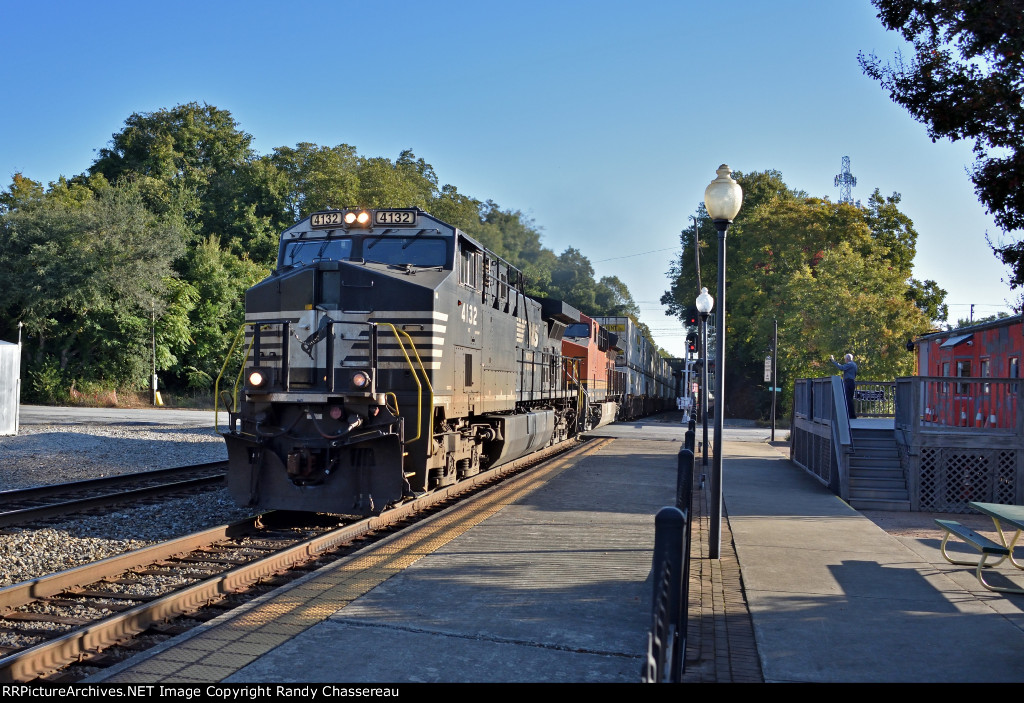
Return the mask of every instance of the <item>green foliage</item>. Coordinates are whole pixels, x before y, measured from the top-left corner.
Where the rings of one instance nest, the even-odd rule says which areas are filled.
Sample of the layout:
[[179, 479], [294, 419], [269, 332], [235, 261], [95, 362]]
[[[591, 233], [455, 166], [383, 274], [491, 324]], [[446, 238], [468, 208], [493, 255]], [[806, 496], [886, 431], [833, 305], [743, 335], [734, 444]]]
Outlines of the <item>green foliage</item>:
[[0, 334], [10, 333], [19, 319], [25, 324], [26, 352], [40, 371], [40, 392], [47, 395], [53, 376], [48, 370], [53, 359], [64, 374], [75, 378], [84, 373], [118, 384], [141, 384], [146, 377], [144, 361], [147, 357], [149, 320], [152, 311], [164, 310], [165, 279], [170, 273], [170, 262], [183, 250], [181, 230], [148, 212], [136, 186], [106, 187], [94, 194], [59, 183], [46, 196], [30, 205], [11, 210], [0, 218], [0, 271], [0, 324], [12, 329], [0, 329]]
[[639, 307], [635, 302], [626, 285], [617, 276], [606, 276], [601, 278], [595, 291], [595, 308], [601, 311], [598, 315], [605, 316], [631, 316], [638, 319], [639, 314]]
[[[906, 340], [929, 329], [932, 321], [945, 315], [944, 292], [931, 281], [921, 283], [910, 277], [917, 234], [911, 221], [898, 210], [899, 195], [884, 198], [876, 190], [865, 207], [830, 202], [788, 189], [777, 171], [734, 175], [744, 189], [744, 205], [726, 237], [727, 263], [726, 387], [729, 412], [743, 416], [765, 415], [770, 404], [770, 394], [751, 391], [763, 385], [763, 360], [769, 353], [776, 320], [779, 332], [778, 365], [784, 403], [788, 405], [793, 379], [830, 374], [829, 355], [851, 352], [858, 360], [862, 378], [884, 380], [913, 373], [913, 357], [905, 352]], [[682, 320], [698, 292], [694, 240], [700, 238], [701, 281], [718, 303], [717, 274], [718, 235], [701, 208], [697, 215], [697, 233], [692, 228], [682, 234], [682, 253], [669, 270], [671, 288], [662, 298], [670, 313]]]
[[271, 157], [265, 157], [264, 162], [278, 168], [285, 176], [287, 184], [286, 202], [288, 209], [297, 220], [317, 211], [359, 204], [359, 159], [355, 148], [343, 143], [335, 147], [322, 147], [304, 141], [294, 147], [277, 147]]
[[962, 328], [1003, 319], [1011, 316], [1008, 312], [1001, 311], [996, 314], [974, 318], [975, 319], [965, 318], [958, 318], [955, 324], [946, 324], [945, 329], [950, 331]]
[[[971, 140], [977, 160], [970, 176], [980, 201], [1005, 232], [1024, 229], [1024, 108], [1024, 31], [1020, 0], [873, 0], [882, 24], [913, 44], [913, 59], [907, 64], [898, 53], [893, 64], [885, 64], [874, 54], [858, 56], [862, 69], [889, 91], [890, 97], [926, 126], [933, 141], [942, 138]], [[1015, 288], [1024, 285], [1024, 241], [992, 248], [1014, 272], [1010, 282]]]
[[0, 194], [0, 214], [10, 213], [37, 205], [43, 200], [44, 192], [42, 184], [24, 177], [22, 173], [18, 172], [13, 175], [12, 183], [7, 190]]
[[65, 402], [70, 388], [144, 388], [155, 365], [166, 389], [210, 393], [244, 315], [244, 292], [275, 266], [280, 231], [316, 210], [341, 207], [419, 207], [456, 226], [524, 272], [526, 292], [539, 296], [560, 296], [590, 315], [636, 315], [637, 307], [624, 283], [612, 276], [595, 282], [591, 263], [573, 247], [558, 255], [542, 245], [540, 228], [523, 213], [463, 194], [451, 183], [440, 187], [433, 166], [406, 149], [395, 159], [362, 156], [349, 144], [326, 147], [304, 142], [259, 157], [251, 148], [252, 136], [242, 131], [228, 111], [195, 102], [131, 116], [100, 152], [88, 172], [44, 186], [17, 173], [0, 201], [0, 336], [14, 336], [18, 320], [25, 322], [27, 394], [39, 402]]
[[269, 274], [268, 269], [247, 259], [237, 257], [220, 246], [216, 238], [208, 237], [188, 252], [179, 263], [179, 269], [188, 286], [179, 288], [182, 299], [179, 314], [186, 314], [188, 319], [189, 343], [181, 345], [175, 362], [167, 367], [172, 379], [178, 384], [193, 389], [212, 390], [212, 381], [218, 374], [231, 340], [244, 321], [244, 291]]
[[59, 405], [67, 402], [69, 397], [70, 377], [61, 369], [57, 360], [52, 357], [46, 357], [40, 361], [27, 363], [23, 370], [25, 380], [22, 390], [22, 402], [37, 404]]

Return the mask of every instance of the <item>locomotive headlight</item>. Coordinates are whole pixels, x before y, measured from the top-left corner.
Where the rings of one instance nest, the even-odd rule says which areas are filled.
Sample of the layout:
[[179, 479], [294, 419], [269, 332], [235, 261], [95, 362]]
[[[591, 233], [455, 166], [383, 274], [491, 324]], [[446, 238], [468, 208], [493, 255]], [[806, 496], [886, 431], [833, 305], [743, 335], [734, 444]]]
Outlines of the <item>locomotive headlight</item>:
[[254, 387], [259, 387], [263, 385], [265, 381], [265, 377], [261, 372], [257, 371], [252, 371], [249, 375], [248, 380], [250, 385]]
[[344, 218], [345, 223], [349, 225], [357, 224], [360, 225], [366, 225], [370, 219], [370, 214], [366, 211], [350, 211], [345, 213]]
[[362, 371], [356, 371], [351, 378], [351, 383], [352, 387], [358, 390], [368, 390], [370, 386], [371, 382], [370, 376], [366, 373]]
[[342, 413], [342, 407], [337, 405], [332, 405], [329, 410], [329, 414], [332, 419], [337, 420], [341, 419]]

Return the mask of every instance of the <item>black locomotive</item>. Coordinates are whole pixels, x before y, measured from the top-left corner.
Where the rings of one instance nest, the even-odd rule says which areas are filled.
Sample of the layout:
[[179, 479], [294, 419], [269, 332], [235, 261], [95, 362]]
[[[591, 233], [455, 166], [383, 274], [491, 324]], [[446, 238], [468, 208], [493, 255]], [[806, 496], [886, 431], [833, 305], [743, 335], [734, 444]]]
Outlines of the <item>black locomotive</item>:
[[[245, 358], [240, 385], [227, 401], [230, 419], [225, 436], [229, 459], [228, 487], [238, 503], [262, 508], [365, 515], [525, 455], [586, 430], [590, 418], [615, 416], [589, 406], [594, 402], [580, 383], [577, 362], [562, 355], [561, 337], [567, 325], [580, 321], [580, 312], [562, 302], [527, 298], [521, 272], [457, 229], [418, 209], [335, 210], [314, 214], [283, 231], [276, 271], [246, 292]], [[622, 398], [608, 397], [600, 402], [621, 403]]]

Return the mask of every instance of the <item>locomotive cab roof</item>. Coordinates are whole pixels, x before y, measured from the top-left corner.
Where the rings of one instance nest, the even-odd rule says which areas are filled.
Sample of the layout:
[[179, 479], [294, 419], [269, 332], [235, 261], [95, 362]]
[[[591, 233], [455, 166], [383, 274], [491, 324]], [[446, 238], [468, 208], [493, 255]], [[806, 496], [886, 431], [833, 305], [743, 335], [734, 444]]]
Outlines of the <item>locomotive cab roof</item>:
[[346, 260], [364, 263], [368, 262], [410, 268], [454, 269], [457, 249], [485, 253], [490, 260], [502, 261], [505, 270], [521, 278], [521, 272], [490, 251], [468, 234], [418, 208], [380, 208], [329, 210], [314, 213], [282, 231], [277, 269], [286, 269], [326, 260]]

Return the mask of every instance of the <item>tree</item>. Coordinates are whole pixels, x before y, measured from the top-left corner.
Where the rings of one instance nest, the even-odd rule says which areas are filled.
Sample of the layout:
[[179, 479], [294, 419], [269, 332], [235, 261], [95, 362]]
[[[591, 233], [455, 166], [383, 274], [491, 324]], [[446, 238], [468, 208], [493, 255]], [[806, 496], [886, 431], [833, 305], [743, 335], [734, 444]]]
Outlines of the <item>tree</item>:
[[223, 248], [215, 237], [211, 236], [190, 249], [178, 264], [192, 291], [195, 302], [187, 311], [192, 343], [180, 353], [169, 370], [179, 384], [193, 389], [208, 390], [212, 388], [234, 336], [244, 321], [244, 294], [247, 289], [270, 273], [266, 268], [246, 258], [239, 258]]
[[[892, 99], [907, 109], [915, 119], [927, 125], [931, 139], [972, 140], [976, 159], [970, 175], [979, 199], [1004, 233], [1024, 229], [1024, 80], [1024, 24], [1020, 0], [872, 0], [885, 27], [901, 34], [913, 46], [914, 58], [907, 64], [898, 53], [893, 64], [883, 64], [877, 56], [861, 54], [857, 57], [864, 72], [888, 90]], [[1018, 241], [992, 248], [1012, 270], [1011, 287], [1024, 286], [1024, 242]]]
[[[898, 210], [899, 195], [883, 198], [876, 190], [865, 207], [831, 202], [788, 189], [777, 171], [735, 175], [744, 190], [744, 205], [728, 235], [726, 367], [729, 412], [745, 417], [766, 413], [771, 395], [750, 391], [762, 384], [763, 359], [768, 352], [776, 320], [779, 330], [778, 364], [784, 402], [788, 403], [794, 378], [829, 374], [828, 355], [849, 351], [863, 361], [861, 371], [865, 378], [887, 378], [912, 372], [913, 359], [904, 351], [907, 339], [930, 329], [932, 318], [924, 310], [939, 310], [943, 293], [933, 282], [920, 283], [909, 277], [917, 235], [910, 220]], [[696, 232], [689, 228], [682, 233], [682, 252], [669, 271], [671, 288], [662, 298], [670, 313], [682, 320], [697, 293], [694, 238], [700, 237], [701, 282], [717, 300], [717, 236], [703, 209], [698, 210]]]
[[192, 215], [198, 217], [216, 207], [217, 181], [227, 176], [239, 165], [252, 158], [251, 135], [241, 132], [229, 112], [206, 104], [200, 105], [194, 102], [150, 113], [135, 113], [126, 120], [124, 129], [112, 136], [111, 145], [99, 150], [99, 156], [90, 169], [90, 174], [102, 174], [112, 183], [126, 176], [138, 179], [152, 209], [162, 213], [175, 198], [175, 191], [195, 195]]
[[436, 193], [437, 180], [432, 168], [421, 159], [416, 159], [410, 150], [404, 150], [394, 163], [383, 157], [361, 159], [358, 170], [359, 183], [358, 202], [354, 204], [364, 207], [412, 207], [417, 206], [425, 209]]
[[595, 294], [595, 316], [631, 316], [638, 319], [639, 313], [639, 307], [634, 300], [627, 286], [616, 276], [604, 276], [597, 284]]
[[98, 157], [90, 169], [91, 176], [103, 175], [111, 184], [127, 179], [134, 182], [144, 196], [147, 207], [157, 214], [180, 213], [183, 223], [193, 235], [191, 242], [197, 242], [211, 235], [217, 236], [238, 255], [249, 255], [262, 262], [269, 262], [276, 251], [277, 234], [293, 220], [287, 201], [288, 194], [287, 179], [272, 162], [259, 161], [251, 147], [252, 136], [242, 131], [229, 112], [209, 105], [194, 102], [150, 113], [135, 113], [126, 120], [124, 129], [113, 135], [110, 146], [100, 149]]
[[590, 261], [577, 249], [570, 247], [557, 257], [557, 262], [551, 273], [551, 288], [548, 296], [562, 300], [584, 312], [592, 312], [595, 308], [595, 284], [593, 276], [594, 272]]
[[42, 184], [25, 177], [22, 173], [18, 172], [13, 175], [12, 182], [8, 189], [0, 194], [0, 214], [19, 211], [19, 209], [39, 204], [42, 200], [45, 193]]
[[136, 185], [108, 186], [97, 192], [69, 187], [62, 180], [42, 198], [9, 211], [0, 218], [0, 317], [11, 326], [20, 320], [25, 324], [28, 376], [44, 368], [64, 377], [107, 381], [115, 385], [143, 384], [149, 373], [151, 316], [164, 310], [172, 261], [183, 249], [183, 231], [173, 222], [147, 211]]
[[359, 158], [355, 148], [346, 144], [341, 144], [334, 147], [322, 147], [304, 141], [293, 147], [278, 147], [267, 160], [282, 170], [288, 180], [287, 206], [296, 221], [316, 211], [360, 205], [358, 201], [359, 185]]

